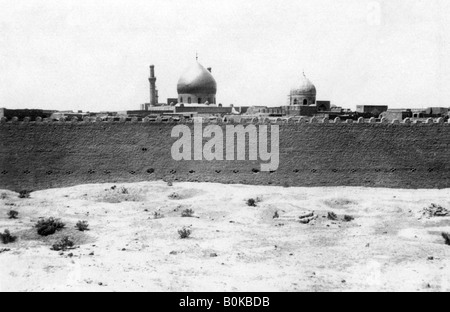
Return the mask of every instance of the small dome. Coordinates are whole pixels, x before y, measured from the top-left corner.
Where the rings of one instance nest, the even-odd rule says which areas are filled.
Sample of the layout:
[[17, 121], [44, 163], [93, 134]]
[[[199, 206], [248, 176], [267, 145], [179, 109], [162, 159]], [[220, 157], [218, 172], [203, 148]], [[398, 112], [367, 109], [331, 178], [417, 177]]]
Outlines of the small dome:
[[291, 95], [307, 95], [316, 96], [316, 89], [313, 83], [307, 78], [306, 77], [304, 73], [303, 74], [300, 83], [299, 87], [293, 88], [291, 90]]
[[200, 64], [196, 62], [184, 72], [180, 78], [177, 85], [177, 90], [178, 94], [216, 94], [217, 90], [217, 85], [215, 80], [211, 73]]

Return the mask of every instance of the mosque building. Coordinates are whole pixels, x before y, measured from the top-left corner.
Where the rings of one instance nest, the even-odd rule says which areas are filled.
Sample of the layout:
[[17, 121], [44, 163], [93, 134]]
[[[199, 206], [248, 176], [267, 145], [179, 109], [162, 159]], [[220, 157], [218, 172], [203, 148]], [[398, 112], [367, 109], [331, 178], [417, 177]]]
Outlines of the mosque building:
[[331, 106], [329, 101], [316, 101], [317, 90], [315, 86], [306, 76], [304, 72], [303, 72], [300, 78], [299, 84], [295, 87], [290, 90], [289, 99], [289, 105], [285, 106], [281, 106], [282, 115], [290, 115], [311, 116], [317, 114], [321, 112], [329, 111]]
[[158, 91], [156, 87], [156, 79], [154, 65], [150, 65], [150, 75], [149, 79], [150, 91], [150, 102], [141, 105], [141, 110], [154, 114], [182, 114], [191, 117], [204, 115], [221, 116], [227, 114], [238, 114], [232, 106], [224, 107], [220, 104], [216, 104], [217, 83], [211, 72], [211, 67], [206, 68], [198, 62], [198, 57], [195, 62], [184, 71], [180, 77], [177, 84], [177, 98], [168, 98], [166, 103], [158, 103]]
[[330, 110], [331, 105], [330, 101], [317, 101], [316, 99], [317, 91], [315, 86], [306, 76], [304, 72], [303, 72], [297, 85], [293, 88], [291, 88], [288, 98], [288, 104], [286, 105], [269, 107], [263, 106], [253, 107], [247, 111], [247, 115], [254, 115], [255, 117], [268, 116], [312, 116], [326, 112]]
[[217, 84], [211, 72], [211, 66], [207, 70], [197, 60], [187, 69], [186, 69], [179, 79], [177, 85], [178, 99], [178, 103], [183, 104], [216, 104]]
[[216, 104], [217, 83], [211, 72], [211, 67], [206, 68], [199, 63], [197, 58], [195, 62], [190, 67], [185, 70], [179, 79], [177, 84], [178, 102], [175, 106], [175, 113], [180, 113], [192, 117], [196, 115], [199, 116], [223, 116], [229, 114], [238, 114], [232, 106], [223, 107], [222, 104]]
[[[158, 91], [155, 84], [156, 80], [154, 66], [150, 65], [150, 103], [142, 104], [141, 110], [154, 113], [175, 114], [183, 114], [190, 117], [197, 115], [201, 115], [222, 116], [228, 114], [239, 114], [247, 111], [232, 106], [224, 107], [220, 104], [216, 104], [217, 83], [212, 74], [211, 67], [206, 68], [198, 62], [198, 57], [183, 73], [178, 80], [177, 87], [177, 97], [168, 98], [166, 103], [158, 103]], [[300, 80], [296, 86], [290, 89], [288, 105], [284, 105], [276, 107], [253, 107], [248, 113], [257, 115], [288, 116], [311, 116], [330, 110], [330, 101], [316, 101], [317, 90], [314, 84], [302, 73]]]
[[316, 104], [316, 88], [312, 82], [306, 77], [304, 73], [301, 77], [300, 84], [296, 87], [291, 89], [289, 99], [289, 105], [312, 105]]

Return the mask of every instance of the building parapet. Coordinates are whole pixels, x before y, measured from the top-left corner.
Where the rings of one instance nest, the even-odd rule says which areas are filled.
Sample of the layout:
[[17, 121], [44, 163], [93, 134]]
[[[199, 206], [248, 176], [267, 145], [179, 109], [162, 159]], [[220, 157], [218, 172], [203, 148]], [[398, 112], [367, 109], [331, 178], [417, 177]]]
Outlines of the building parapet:
[[[365, 119], [361, 117], [357, 120], [348, 119], [342, 120], [338, 117], [332, 120], [326, 117], [323, 118], [299, 116], [286, 118], [280, 117], [250, 117], [241, 116], [235, 119], [231, 117], [220, 118], [220, 117], [211, 118], [203, 117], [203, 123], [218, 123], [241, 124], [301, 124], [305, 123], [334, 124], [402, 124], [406, 125], [413, 124], [450, 124], [450, 119], [446, 121], [443, 117], [437, 118], [429, 118], [423, 121], [406, 118], [402, 120], [396, 119], [391, 121], [384, 117], [380, 119], [371, 118]], [[13, 117], [9, 119], [5, 117], [0, 117], [0, 124], [56, 124], [76, 123], [80, 124], [95, 123], [189, 123], [193, 120], [182, 117], [160, 116], [154, 118], [144, 117], [146, 118], [120, 116], [116, 117], [110, 116], [106, 118], [98, 117], [88, 117], [80, 118], [74, 117], [67, 121], [63, 118], [55, 121], [50, 118], [45, 118], [37, 117], [33, 122], [30, 117], [25, 117], [21, 120], [17, 117]]]

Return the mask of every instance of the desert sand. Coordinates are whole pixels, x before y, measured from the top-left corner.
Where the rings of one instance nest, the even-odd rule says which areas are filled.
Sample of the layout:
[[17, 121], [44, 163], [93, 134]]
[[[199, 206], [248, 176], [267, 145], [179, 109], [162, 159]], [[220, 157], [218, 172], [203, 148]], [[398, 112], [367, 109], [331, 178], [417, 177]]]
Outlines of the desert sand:
[[[450, 190], [414, 190], [348, 187], [312, 188], [236, 185], [227, 185], [208, 183], [174, 183], [172, 187], [163, 181], [126, 184], [97, 184], [32, 192], [30, 198], [20, 199], [17, 193], [0, 189], [0, 233], [7, 229], [19, 239], [13, 243], [0, 245], [0, 291], [358, 291], [450, 291], [450, 247], [444, 243], [441, 232], [450, 232], [450, 217], [421, 218], [421, 210], [433, 203], [450, 208]], [[44, 238], [37, 235], [34, 225], [40, 217], [58, 217], [67, 225], [62, 231]], [[51, 250], [52, 243], [67, 235], [75, 241], [76, 248], [62, 252]], [[90, 230], [82, 233], [74, 228], [78, 220], [88, 220]], [[298, 217], [312, 211], [316, 218], [307, 224], [300, 223]], [[188, 239], [181, 239], [177, 231], [183, 227], [190, 227], [192, 234]], [[19, 212], [18, 219], [8, 219], [7, 212], [12, 209]], [[260, 199], [255, 208], [248, 206], [245, 201], [250, 198]], [[193, 209], [193, 217], [180, 217], [184, 209]], [[327, 218], [328, 212], [333, 212], [340, 218], [334, 221]], [[342, 220], [344, 215], [351, 215], [355, 220], [348, 222]]]

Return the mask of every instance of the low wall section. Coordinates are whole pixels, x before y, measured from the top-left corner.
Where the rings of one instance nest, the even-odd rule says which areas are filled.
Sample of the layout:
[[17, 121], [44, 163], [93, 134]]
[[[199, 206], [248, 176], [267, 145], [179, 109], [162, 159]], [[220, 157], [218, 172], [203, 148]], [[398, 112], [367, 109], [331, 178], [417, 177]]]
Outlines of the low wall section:
[[[427, 123], [417, 124], [408, 121], [391, 123], [359, 122], [355, 123], [312, 119], [288, 120], [251, 120], [257, 126], [268, 123], [279, 123], [280, 141], [280, 164], [276, 172], [259, 172], [260, 161], [174, 161], [171, 156], [171, 147], [177, 138], [170, 138], [174, 123], [147, 122], [104, 122], [91, 120], [67, 122], [48, 122], [40, 120], [33, 122], [2, 119], [0, 125], [0, 189], [23, 190], [34, 190], [88, 183], [110, 182], [115, 183], [164, 179], [174, 181], [190, 181], [295, 186], [358, 186], [408, 188], [450, 188], [450, 124], [431, 120]], [[193, 123], [185, 123], [192, 129]], [[227, 127], [218, 120], [222, 128]]]

